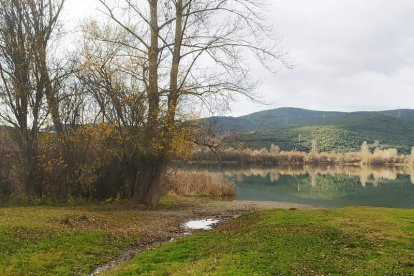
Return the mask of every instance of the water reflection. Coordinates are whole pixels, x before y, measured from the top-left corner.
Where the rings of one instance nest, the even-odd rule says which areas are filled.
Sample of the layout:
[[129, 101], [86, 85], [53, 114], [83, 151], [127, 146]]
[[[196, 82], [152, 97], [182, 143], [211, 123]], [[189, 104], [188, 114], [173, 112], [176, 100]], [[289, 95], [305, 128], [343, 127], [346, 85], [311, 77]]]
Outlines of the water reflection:
[[243, 181], [244, 177], [259, 176], [264, 178], [268, 177], [271, 182], [277, 182], [282, 175], [295, 176], [308, 175], [312, 186], [316, 185], [316, 179], [318, 176], [329, 175], [333, 176], [338, 175], [354, 176], [359, 177], [361, 186], [365, 187], [369, 183], [375, 186], [377, 186], [380, 181], [384, 180], [388, 180], [392, 181], [397, 179], [398, 175], [410, 175], [410, 183], [414, 184], [414, 169], [406, 167], [379, 167], [357, 166], [327, 166], [323, 167], [307, 166], [297, 166], [295, 167], [258, 168], [226, 168], [221, 172], [226, 176], [236, 178], [239, 182]]
[[282, 201], [312, 205], [318, 207], [337, 207], [353, 205], [380, 206], [389, 207], [414, 208], [414, 168], [402, 167], [332, 166], [317, 167], [313, 166], [279, 167], [270, 168], [258, 167], [232, 167], [192, 167], [191, 170], [206, 170], [216, 174], [221, 174], [235, 183], [238, 190], [238, 199], [245, 200], [261, 200]]

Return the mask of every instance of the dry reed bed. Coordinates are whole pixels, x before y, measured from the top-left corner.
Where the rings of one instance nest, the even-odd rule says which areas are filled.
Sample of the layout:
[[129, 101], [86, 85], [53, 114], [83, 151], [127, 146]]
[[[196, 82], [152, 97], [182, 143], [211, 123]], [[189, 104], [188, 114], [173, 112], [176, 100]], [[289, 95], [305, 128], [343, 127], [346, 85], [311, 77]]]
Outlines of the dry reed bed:
[[180, 171], [172, 171], [167, 174], [166, 181], [166, 187], [167, 191], [172, 192], [178, 195], [185, 196], [209, 196], [232, 197], [236, 195], [236, 188], [233, 183], [217, 175], [212, 174], [208, 172], [188, 172], [178, 170]]
[[340, 153], [332, 152], [319, 152], [315, 146], [309, 153], [297, 151], [282, 151], [276, 146], [272, 145], [269, 149], [265, 148], [259, 149], [252, 149], [248, 148], [244, 149], [228, 148], [224, 149], [217, 155], [205, 150], [196, 150], [193, 154], [192, 161], [216, 161], [227, 162], [250, 163], [281, 164], [331, 164], [376, 165], [399, 164], [409, 164], [414, 165], [414, 151], [409, 155], [398, 154], [397, 148], [385, 149], [378, 148], [371, 150], [365, 141], [360, 151]]

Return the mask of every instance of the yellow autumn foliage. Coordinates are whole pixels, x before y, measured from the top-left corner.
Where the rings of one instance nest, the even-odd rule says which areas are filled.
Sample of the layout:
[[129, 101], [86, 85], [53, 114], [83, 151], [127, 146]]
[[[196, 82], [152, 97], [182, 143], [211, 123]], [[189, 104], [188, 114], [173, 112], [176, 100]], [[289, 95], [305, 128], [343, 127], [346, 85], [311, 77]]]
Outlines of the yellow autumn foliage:
[[38, 181], [41, 181], [42, 187], [51, 197], [57, 195], [61, 196], [72, 195], [75, 193], [84, 194], [93, 191], [93, 188], [98, 178], [97, 172], [105, 163], [110, 161], [113, 155], [113, 149], [109, 146], [114, 138], [117, 132], [116, 126], [108, 124], [100, 124], [98, 125], [88, 125], [75, 128], [67, 131], [65, 135], [48, 132], [43, 132], [39, 137], [38, 160]]

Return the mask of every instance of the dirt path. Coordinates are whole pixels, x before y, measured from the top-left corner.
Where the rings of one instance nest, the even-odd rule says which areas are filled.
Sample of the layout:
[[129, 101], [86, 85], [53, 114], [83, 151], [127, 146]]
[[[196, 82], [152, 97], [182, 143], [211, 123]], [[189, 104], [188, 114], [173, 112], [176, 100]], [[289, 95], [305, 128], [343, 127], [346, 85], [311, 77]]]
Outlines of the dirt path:
[[280, 209], [316, 209], [310, 206], [280, 202], [237, 201], [207, 201], [182, 198], [180, 204], [177, 208], [169, 209], [139, 211], [152, 218], [148, 224], [142, 225], [140, 230], [142, 239], [140, 243], [126, 250], [121, 255], [116, 257], [111, 261], [96, 268], [90, 275], [98, 275], [122, 263], [130, 260], [138, 254], [180, 237], [191, 234], [198, 231], [187, 229], [183, 225], [190, 220], [211, 219], [218, 219], [222, 223], [232, 219], [242, 214], [261, 210]]

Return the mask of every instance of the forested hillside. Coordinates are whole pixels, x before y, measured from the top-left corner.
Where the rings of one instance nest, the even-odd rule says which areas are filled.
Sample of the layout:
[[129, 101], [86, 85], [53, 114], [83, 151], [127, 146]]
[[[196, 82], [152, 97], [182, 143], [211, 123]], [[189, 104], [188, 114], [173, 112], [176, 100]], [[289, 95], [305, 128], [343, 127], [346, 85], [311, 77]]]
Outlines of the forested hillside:
[[312, 140], [316, 140], [318, 147], [321, 151], [346, 151], [357, 150], [364, 140], [373, 145], [379, 144], [384, 147], [394, 147], [403, 153], [409, 153], [414, 143], [414, 110], [396, 110], [376, 112], [351, 112], [353, 113], [315, 111], [291, 108], [282, 108], [273, 110], [264, 111], [241, 117], [218, 117], [203, 119], [203, 123], [219, 134], [225, 134], [228, 140], [241, 142], [252, 148], [268, 147], [272, 144], [278, 145], [283, 150], [295, 150], [308, 151]]

